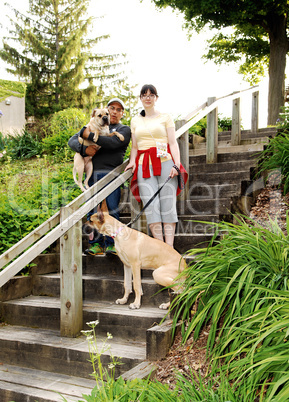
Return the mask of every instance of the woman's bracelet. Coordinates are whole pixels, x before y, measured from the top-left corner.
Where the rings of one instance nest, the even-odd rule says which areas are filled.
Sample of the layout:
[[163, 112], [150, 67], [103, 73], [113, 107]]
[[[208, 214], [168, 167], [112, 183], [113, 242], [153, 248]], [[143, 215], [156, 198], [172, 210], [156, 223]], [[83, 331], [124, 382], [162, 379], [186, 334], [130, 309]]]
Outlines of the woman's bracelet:
[[180, 170], [176, 164], [175, 165], [174, 163], [173, 168], [175, 168], [175, 171], [176, 169], [179, 175], [181, 173]]

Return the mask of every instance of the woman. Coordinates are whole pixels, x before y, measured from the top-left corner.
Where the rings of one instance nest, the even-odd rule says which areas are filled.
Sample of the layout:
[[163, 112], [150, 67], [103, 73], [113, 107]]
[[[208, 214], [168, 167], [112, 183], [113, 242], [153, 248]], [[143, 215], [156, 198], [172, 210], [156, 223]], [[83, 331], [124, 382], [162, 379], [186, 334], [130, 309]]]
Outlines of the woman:
[[148, 224], [153, 237], [163, 241], [173, 247], [176, 224], [178, 220], [176, 206], [176, 196], [179, 192], [178, 185], [178, 175], [181, 168], [179, 148], [176, 139], [174, 122], [169, 114], [159, 112], [155, 107], [158, 97], [156, 88], [152, 85], [144, 85], [141, 90], [140, 97], [144, 110], [137, 116], [131, 120], [132, 146], [129, 164], [127, 165], [126, 170], [131, 169], [134, 174], [131, 185], [132, 191], [138, 201], [142, 200], [144, 206], [170, 176], [170, 179], [165, 185], [158, 195], [145, 211]]

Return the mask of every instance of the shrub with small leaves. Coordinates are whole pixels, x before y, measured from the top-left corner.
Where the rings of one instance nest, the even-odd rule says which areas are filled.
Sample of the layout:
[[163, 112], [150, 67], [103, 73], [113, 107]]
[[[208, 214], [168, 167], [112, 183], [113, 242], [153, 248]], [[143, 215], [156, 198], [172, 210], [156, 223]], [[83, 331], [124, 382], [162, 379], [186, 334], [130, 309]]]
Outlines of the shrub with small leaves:
[[84, 125], [88, 123], [89, 117], [82, 110], [74, 108], [70, 108], [56, 113], [52, 116], [50, 123], [50, 132], [43, 140], [43, 151], [49, 155], [54, 155], [59, 162], [64, 159], [68, 160], [72, 160], [74, 153], [68, 146], [68, 141], [70, 137], [79, 131]]

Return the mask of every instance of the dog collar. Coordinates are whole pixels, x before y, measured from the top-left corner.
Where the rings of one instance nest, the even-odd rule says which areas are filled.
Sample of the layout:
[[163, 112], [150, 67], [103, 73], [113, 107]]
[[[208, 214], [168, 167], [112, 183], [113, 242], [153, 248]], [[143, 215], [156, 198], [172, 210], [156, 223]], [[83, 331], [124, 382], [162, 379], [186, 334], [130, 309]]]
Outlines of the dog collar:
[[115, 238], [125, 227], [126, 226], [121, 226], [123, 227], [118, 228], [118, 230], [114, 233], [111, 234], [110, 237]]

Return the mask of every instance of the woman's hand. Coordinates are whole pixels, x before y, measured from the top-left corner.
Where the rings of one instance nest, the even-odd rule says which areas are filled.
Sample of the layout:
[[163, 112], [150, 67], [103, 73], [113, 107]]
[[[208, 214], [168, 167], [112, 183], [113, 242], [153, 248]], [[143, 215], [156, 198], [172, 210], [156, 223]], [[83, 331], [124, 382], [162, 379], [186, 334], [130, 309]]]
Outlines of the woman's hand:
[[136, 166], [135, 162], [129, 162], [124, 171], [126, 171], [130, 169], [132, 169], [132, 173], [134, 173]]
[[[178, 174], [177, 168], [176, 170], [175, 167], [172, 167], [171, 171], [170, 172], [169, 176], [172, 178], [176, 176], [178, 176], [179, 172]], [[178, 166], [177, 166], [178, 168], [180, 167]]]

